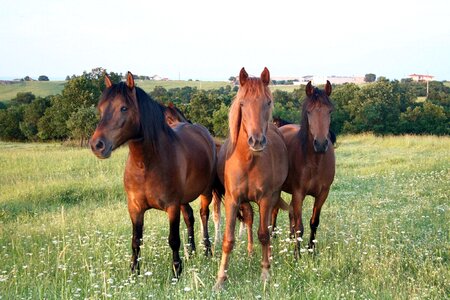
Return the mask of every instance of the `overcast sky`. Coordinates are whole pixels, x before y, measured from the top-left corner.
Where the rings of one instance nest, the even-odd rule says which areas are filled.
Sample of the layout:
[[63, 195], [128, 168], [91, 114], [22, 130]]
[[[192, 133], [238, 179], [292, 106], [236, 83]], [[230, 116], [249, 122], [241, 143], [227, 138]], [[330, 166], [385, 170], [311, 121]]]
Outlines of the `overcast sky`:
[[361, 1], [354, 0], [292, 1], [234, 1], [188, 1], [168, 0], [158, 1], [112, 0], [106, 1], [84, 0], [42, 0], [38, 1], [0, 0], [0, 78], [7, 79], [46, 75], [53, 79], [64, 79], [66, 75], [79, 74], [99, 66], [118, 73], [129, 71], [141, 75], [159, 75], [174, 79], [227, 80], [244, 66], [249, 73], [259, 75], [266, 65], [274, 76], [333, 75], [361, 75], [372, 73], [392, 79], [401, 79], [412, 73], [431, 74], [438, 80], [450, 79], [450, 0], [420, 0], [397, 1], [393, 0]]

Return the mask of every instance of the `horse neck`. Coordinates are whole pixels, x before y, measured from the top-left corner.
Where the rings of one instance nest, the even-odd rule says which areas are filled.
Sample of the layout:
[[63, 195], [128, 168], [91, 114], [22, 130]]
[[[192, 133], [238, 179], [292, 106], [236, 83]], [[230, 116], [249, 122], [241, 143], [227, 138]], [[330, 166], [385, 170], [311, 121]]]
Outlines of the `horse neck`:
[[170, 157], [173, 149], [169, 142], [169, 137], [165, 133], [161, 131], [158, 136], [158, 142], [152, 145], [143, 139], [144, 138], [128, 141], [129, 149], [129, 153], [130, 157], [133, 161], [139, 165], [143, 164], [147, 167], [157, 165], [164, 163], [167, 159], [167, 157]]

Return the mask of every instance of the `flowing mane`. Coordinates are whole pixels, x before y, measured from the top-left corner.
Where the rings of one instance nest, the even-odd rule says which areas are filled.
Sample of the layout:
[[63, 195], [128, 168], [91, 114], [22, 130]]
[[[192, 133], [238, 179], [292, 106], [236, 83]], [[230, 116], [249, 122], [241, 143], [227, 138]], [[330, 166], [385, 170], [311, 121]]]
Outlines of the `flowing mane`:
[[135, 116], [135, 121], [140, 123], [140, 137], [143, 138], [144, 146], [156, 154], [157, 154], [159, 139], [159, 134], [162, 133], [166, 134], [169, 138], [173, 139], [177, 138], [174, 132], [166, 123], [164, 113], [165, 107], [152, 99], [145, 91], [138, 87], [135, 87], [137, 103], [135, 101], [128, 87], [124, 81], [113, 85], [104, 91], [100, 100], [100, 104], [111, 99], [120, 94], [124, 98], [127, 105], [131, 107], [138, 107], [139, 114]]
[[[241, 101], [251, 98], [259, 98], [263, 97], [269, 99], [273, 99], [272, 94], [270, 90], [263, 82], [260, 78], [253, 77], [249, 77], [246, 81], [245, 85], [240, 87], [236, 96], [231, 105], [229, 113], [229, 120], [230, 142], [231, 149], [233, 149], [237, 142], [240, 128], [241, 124]], [[273, 104], [272, 103], [270, 115], [272, 115]]]
[[333, 107], [333, 105], [326, 93], [322, 90], [315, 87], [311, 96], [306, 96], [303, 103], [302, 107], [302, 111], [300, 125], [300, 129], [299, 133], [303, 154], [306, 155], [306, 151], [308, 144], [309, 125], [308, 118], [307, 109], [310, 105], [314, 105], [316, 103], [320, 103], [324, 105]]

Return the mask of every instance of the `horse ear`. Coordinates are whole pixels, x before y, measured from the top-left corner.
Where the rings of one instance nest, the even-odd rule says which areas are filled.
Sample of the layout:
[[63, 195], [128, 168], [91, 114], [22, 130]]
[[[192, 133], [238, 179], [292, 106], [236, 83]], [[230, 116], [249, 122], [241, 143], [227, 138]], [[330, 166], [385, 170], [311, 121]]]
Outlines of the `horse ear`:
[[168, 107], [170, 108], [174, 108], [174, 106], [173, 102], [169, 102]]
[[270, 82], [270, 73], [266, 66], [261, 74], [261, 79], [265, 86], [268, 86]]
[[105, 74], [105, 82], [106, 88], [109, 88], [113, 85], [111, 80], [107, 74], [106, 72]]
[[129, 71], [128, 70], [126, 85], [127, 85], [129, 89], [133, 89], [135, 86], [133, 74]]
[[239, 77], [239, 82], [240, 86], [244, 86], [248, 78], [249, 77], [247, 72], [246, 72], [244, 67], [243, 67], [240, 72]]
[[328, 97], [329, 96], [330, 96], [332, 92], [332, 87], [331, 83], [327, 80], [326, 86], [325, 87], [325, 91]]
[[307, 96], [312, 96], [314, 91], [314, 86], [313, 88], [312, 84], [310, 80], [306, 86], [306, 89], [305, 89]]

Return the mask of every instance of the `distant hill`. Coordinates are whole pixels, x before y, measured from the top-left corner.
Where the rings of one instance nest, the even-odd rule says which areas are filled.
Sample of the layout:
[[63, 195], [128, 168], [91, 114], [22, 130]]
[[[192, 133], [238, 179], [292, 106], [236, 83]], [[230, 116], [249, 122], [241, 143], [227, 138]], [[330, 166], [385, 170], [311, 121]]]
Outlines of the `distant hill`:
[[17, 93], [22, 92], [32, 92], [34, 95], [43, 97], [60, 93], [64, 87], [65, 81], [4, 81], [0, 81], [0, 101], [7, 102], [12, 99], [16, 97]]
[[[66, 81], [0, 81], [0, 101], [5, 102], [5, 103], [16, 97], [17, 93], [22, 92], [32, 92], [34, 95], [43, 97], [58, 94], [63, 90]], [[187, 86], [194, 87], [207, 90], [212, 89], [217, 89], [231, 84], [225, 81], [166, 81], [136, 80], [136, 84], [147, 92], [152, 91], [157, 86], [161, 86], [167, 89], [175, 88], [179, 88]]]

